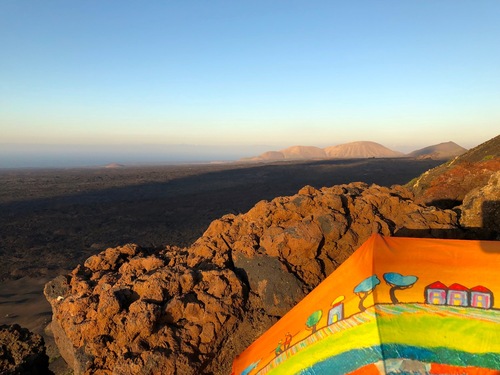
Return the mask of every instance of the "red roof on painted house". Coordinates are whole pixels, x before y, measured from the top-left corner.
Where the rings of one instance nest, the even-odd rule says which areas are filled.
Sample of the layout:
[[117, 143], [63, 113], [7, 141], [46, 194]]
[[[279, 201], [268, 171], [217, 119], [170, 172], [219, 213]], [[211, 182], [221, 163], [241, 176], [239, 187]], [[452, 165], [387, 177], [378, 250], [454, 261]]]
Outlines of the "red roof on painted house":
[[480, 292], [485, 293], [492, 293], [491, 290], [490, 290], [483, 286], [479, 285], [477, 286], [476, 286], [470, 289], [472, 291]]
[[450, 291], [451, 290], [464, 291], [468, 291], [469, 289], [461, 284], [455, 283], [449, 286]]
[[447, 289], [447, 286], [439, 281], [437, 281], [427, 286], [427, 288], [432, 289]]

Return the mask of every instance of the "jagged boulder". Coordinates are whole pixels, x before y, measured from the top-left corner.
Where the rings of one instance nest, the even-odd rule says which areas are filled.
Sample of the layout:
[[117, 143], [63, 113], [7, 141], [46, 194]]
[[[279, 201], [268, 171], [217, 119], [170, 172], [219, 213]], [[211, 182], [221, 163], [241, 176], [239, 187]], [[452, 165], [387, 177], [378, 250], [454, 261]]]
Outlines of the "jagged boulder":
[[44, 292], [53, 309], [53, 333], [62, 355], [77, 374], [109, 373], [130, 374], [202, 374], [243, 314], [244, 285], [227, 264], [228, 260], [224, 255], [190, 268], [186, 263], [187, 253], [181, 249], [169, 247], [157, 253], [153, 254], [134, 245], [127, 246], [112, 248], [90, 258], [66, 277], [57, 278], [47, 284]]
[[110, 373], [129, 374], [228, 374], [232, 359], [344, 261], [373, 233], [425, 237], [458, 237], [462, 236], [456, 212], [415, 204], [411, 192], [399, 186], [389, 188], [358, 183], [319, 189], [306, 186], [295, 195], [260, 202], [245, 214], [225, 216], [213, 222], [202, 236], [189, 248], [167, 247], [160, 251], [152, 251], [132, 245], [109, 249], [90, 258], [69, 275], [58, 277], [46, 285], [45, 294], [53, 309], [53, 332], [61, 353], [76, 374]]
[[[214, 254], [221, 249], [230, 252], [236, 266], [241, 259], [268, 256], [278, 259], [286, 270], [298, 279], [306, 291], [312, 289], [346, 259], [374, 232], [389, 236], [393, 235], [423, 237], [459, 237], [463, 234], [458, 228], [457, 214], [450, 210], [444, 210], [418, 205], [413, 202], [413, 195], [401, 186], [394, 186], [390, 188], [360, 183], [353, 183], [319, 190], [309, 186], [302, 189], [294, 196], [277, 198], [269, 202], [261, 201], [245, 215], [227, 215], [213, 222], [204, 234], [192, 247], [194, 254]], [[191, 264], [197, 264], [196, 255]], [[258, 269], [253, 273], [260, 273]]]
[[471, 190], [465, 197], [461, 206], [461, 211], [460, 224], [465, 227], [470, 228], [476, 228], [485, 232], [483, 237], [490, 237], [493, 239], [498, 239], [500, 232], [500, 171], [495, 172], [497, 173], [492, 174], [488, 182], [485, 186]]
[[49, 359], [46, 354], [46, 350], [43, 338], [40, 335], [33, 333], [27, 329], [16, 324], [12, 325], [0, 325], [0, 373], [7, 375], [44, 375], [53, 374], [49, 370]]

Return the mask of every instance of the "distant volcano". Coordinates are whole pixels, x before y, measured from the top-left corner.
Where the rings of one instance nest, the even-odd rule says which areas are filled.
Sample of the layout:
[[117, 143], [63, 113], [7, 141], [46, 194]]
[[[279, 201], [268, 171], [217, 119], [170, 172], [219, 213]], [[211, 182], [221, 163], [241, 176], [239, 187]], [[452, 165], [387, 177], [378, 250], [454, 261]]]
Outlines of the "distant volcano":
[[104, 168], [111, 169], [115, 169], [124, 168], [125, 166], [125, 165], [117, 163], [111, 163], [106, 165], [105, 164]]
[[358, 141], [335, 146], [331, 146], [324, 149], [329, 158], [349, 158], [394, 157], [401, 157], [405, 156], [402, 152], [394, 151], [380, 144], [369, 141]]
[[331, 146], [323, 149], [312, 146], [294, 146], [278, 151], [268, 151], [256, 157], [244, 159], [248, 161], [267, 161], [290, 160], [311, 160], [318, 159], [341, 158], [364, 158], [399, 157], [405, 156], [403, 153], [391, 150], [384, 146], [374, 142], [366, 141], [358, 141], [335, 146]]
[[280, 151], [283, 154], [285, 159], [315, 159], [326, 158], [327, 156], [324, 150], [320, 148], [312, 146], [293, 146]]
[[466, 152], [468, 150], [450, 141], [430, 146], [414, 151], [408, 154], [408, 156], [413, 157], [421, 158], [444, 159], [450, 159], [454, 157], [458, 156]]

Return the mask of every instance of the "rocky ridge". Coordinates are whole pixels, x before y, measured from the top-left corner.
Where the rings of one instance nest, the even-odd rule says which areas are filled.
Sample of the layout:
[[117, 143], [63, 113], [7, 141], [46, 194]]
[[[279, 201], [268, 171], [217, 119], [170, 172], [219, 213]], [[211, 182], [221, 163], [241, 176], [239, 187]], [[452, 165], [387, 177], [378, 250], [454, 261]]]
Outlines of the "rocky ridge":
[[77, 374], [156, 374], [228, 374], [233, 358], [335, 269], [373, 233], [404, 236], [459, 238], [463, 236], [456, 212], [415, 204], [412, 193], [400, 186], [389, 188], [361, 183], [354, 183], [319, 189], [307, 186], [294, 195], [260, 202], [245, 214], [224, 216], [212, 223], [203, 235], [189, 248], [168, 247], [156, 251], [131, 245], [108, 249], [90, 258], [68, 275], [58, 277], [46, 285], [45, 294], [53, 309], [52, 329], [62, 355]]
[[[406, 185], [415, 195], [417, 202], [428, 205], [432, 205], [443, 208], [453, 208], [461, 205], [468, 193], [475, 189], [480, 188], [486, 185], [494, 173], [500, 171], [500, 135], [472, 149], [450, 161], [428, 171], [411, 181]], [[497, 196], [494, 200], [499, 200]]]

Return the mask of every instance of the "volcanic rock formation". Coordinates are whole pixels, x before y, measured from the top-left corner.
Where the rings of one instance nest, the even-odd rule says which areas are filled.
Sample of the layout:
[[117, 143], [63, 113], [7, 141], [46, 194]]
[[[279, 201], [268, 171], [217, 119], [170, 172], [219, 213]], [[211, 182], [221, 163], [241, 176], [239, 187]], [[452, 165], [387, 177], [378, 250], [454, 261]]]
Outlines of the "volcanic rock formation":
[[276, 321], [335, 269], [373, 233], [425, 237], [462, 237], [456, 212], [415, 204], [411, 193], [400, 185], [388, 188], [360, 183], [318, 189], [307, 186], [294, 195], [260, 202], [245, 214], [224, 216], [212, 223], [203, 235], [191, 247], [182, 249], [170, 246], [158, 251], [142, 249], [135, 245], [112, 248], [90, 258], [68, 275], [58, 277], [46, 285], [45, 294], [53, 309], [52, 330], [61, 353], [76, 374], [110, 373], [131, 374], [228, 374], [234, 357]]
[[32, 333], [27, 329], [15, 324], [13, 325], [0, 325], [0, 373], [6, 375], [38, 375], [53, 374], [49, 370], [49, 359], [45, 351], [44, 340], [40, 335]]

